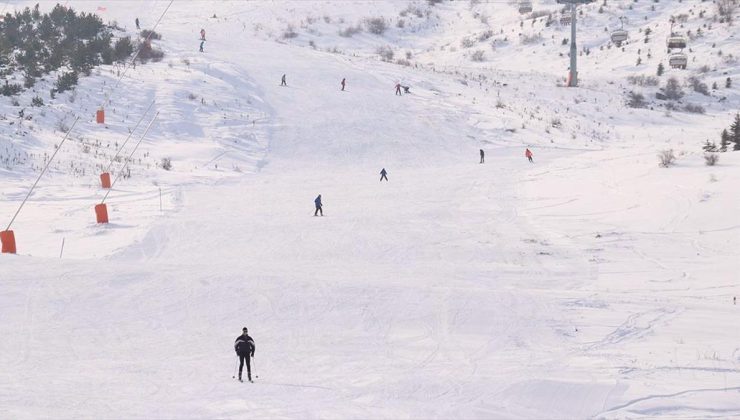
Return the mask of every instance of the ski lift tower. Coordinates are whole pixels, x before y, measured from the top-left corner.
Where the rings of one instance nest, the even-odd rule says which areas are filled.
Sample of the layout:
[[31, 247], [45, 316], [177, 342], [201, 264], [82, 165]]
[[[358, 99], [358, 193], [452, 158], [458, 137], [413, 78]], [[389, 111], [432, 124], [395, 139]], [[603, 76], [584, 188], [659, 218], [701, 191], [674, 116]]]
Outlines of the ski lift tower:
[[568, 83], [568, 87], [576, 87], [578, 83], [577, 74], [577, 57], [576, 34], [576, 6], [580, 4], [585, 4], [594, 2], [596, 0], [557, 0], [558, 4], [571, 4], [571, 33], [570, 56], [570, 71]]

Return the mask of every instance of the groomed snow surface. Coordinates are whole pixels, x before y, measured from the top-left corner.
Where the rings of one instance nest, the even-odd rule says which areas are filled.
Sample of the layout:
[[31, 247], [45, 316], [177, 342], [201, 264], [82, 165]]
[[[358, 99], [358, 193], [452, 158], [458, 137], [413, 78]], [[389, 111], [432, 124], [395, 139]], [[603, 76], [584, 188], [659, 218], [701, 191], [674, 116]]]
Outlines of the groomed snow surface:
[[[19, 254], [0, 256], [0, 418], [614, 418], [637, 417], [740, 418], [740, 313], [738, 280], [740, 239], [740, 152], [722, 154], [718, 166], [704, 166], [700, 146], [730, 124], [738, 106], [737, 87], [703, 116], [623, 108], [621, 89], [606, 82], [615, 75], [595, 65], [589, 88], [568, 89], [555, 86], [562, 70], [547, 62], [538, 68], [487, 65], [487, 79], [472, 81], [457, 74], [385, 63], [360, 54], [337, 54], [271, 39], [253, 27], [256, 17], [277, 27], [307, 10], [330, 15], [337, 2], [231, 2], [174, 2], [158, 29], [166, 59], [131, 69], [106, 105], [108, 124], [94, 124], [93, 113], [117, 77], [110, 67], [81, 80], [74, 103], [64, 94], [28, 127], [3, 126], [11, 147], [42, 159], [62, 138], [54, 126], [62, 116], [82, 115], [78, 128], [13, 225]], [[96, 225], [92, 208], [106, 194], [98, 186], [98, 167], [128, 134], [152, 100], [159, 115], [132, 163], [132, 178], [121, 179], [107, 198], [111, 224]], [[83, 12], [106, 6], [105, 17], [131, 29], [135, 15], [149, 28], [169, 2], [117, 2], [67, 2]], [[0, 213], [8, 223], [39, 172], [29, 167], [0, 168]], [[235, 382], [233, 342], [245, 325], [256, 342], [252, 384]], [[358, 2], [335, 12], [358, 19], [371, 13], [395, 13], [406, 6], [392, 2]], [[679, 157], [675, 167], [658, 168], [657, 151], [672, 147]], [[313, 217], [313, 198], [322, 194], [325, 216]], [[397, 81], [413, 86], [411, 95], [393, 96]], [[419, 34], [417, 40], [402, 38], [406, 49], [431, 42]], [[197, 53], [199, 28], [208, 30], [204, 53]], [[172, 172], [156, 167], [161, 157], [172, 158]], [[518, 26], [515, 6], [501, 4], [512, 16], [511, 25]], [[81, 148], [96, 139], [103, 145], [85, 153]], [[456, 6], [444, 3], [439, 10], [454, 16]], [[534, 164], [523, 158], [526, 146], [534, 151]], [[478, 148], [486, 151], [486, 164], [478, 164]], [[381, 168], [387, 168], [389, 181], [379, 182]], [[4, 99], [4, 114], [18, 114]], [[284, 72], [289, 86], [279, 86]]]

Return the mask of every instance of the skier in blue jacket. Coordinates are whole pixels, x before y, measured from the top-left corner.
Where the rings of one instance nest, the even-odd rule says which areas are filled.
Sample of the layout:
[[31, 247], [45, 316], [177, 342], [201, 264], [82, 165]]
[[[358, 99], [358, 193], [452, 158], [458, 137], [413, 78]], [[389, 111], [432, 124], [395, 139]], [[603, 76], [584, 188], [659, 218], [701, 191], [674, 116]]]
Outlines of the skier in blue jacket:
[[323, 216], [322, 203], [321, 198], [321, 194], [319, 194], [315, 200], [314, 199], [316, 209], [315, 212], [314, 216], [317, 216], [320, 211], [321, 215], [322, 216]]

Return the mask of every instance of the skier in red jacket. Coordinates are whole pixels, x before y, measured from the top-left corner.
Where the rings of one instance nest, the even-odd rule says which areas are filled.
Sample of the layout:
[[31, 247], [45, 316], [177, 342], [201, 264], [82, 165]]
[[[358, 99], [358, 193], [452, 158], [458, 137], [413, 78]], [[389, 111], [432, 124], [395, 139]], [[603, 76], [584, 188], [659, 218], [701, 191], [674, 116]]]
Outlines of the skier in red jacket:
[[533, 155], [531, 151], [527, 148], [525, 152], [525, 156], [526, 156], [530, 163], [533, 163]]

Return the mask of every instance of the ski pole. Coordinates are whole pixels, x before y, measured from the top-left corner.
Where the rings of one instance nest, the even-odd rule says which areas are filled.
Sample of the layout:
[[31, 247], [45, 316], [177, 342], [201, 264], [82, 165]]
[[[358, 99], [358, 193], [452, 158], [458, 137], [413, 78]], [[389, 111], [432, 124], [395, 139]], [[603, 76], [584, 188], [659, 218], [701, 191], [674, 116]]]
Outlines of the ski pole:
[[258, 379], [259, 377], [256, 373], [256, 360], [253, 356], [252, 358], [252, 365], [254, 369], [255, 374], [255, 378]]
[[233, 376], [232, 374], [232, 379], [235, 379], [236, 378], [236, 374], [238, 366], [238, 357], [235, 361], [235, 368]]

